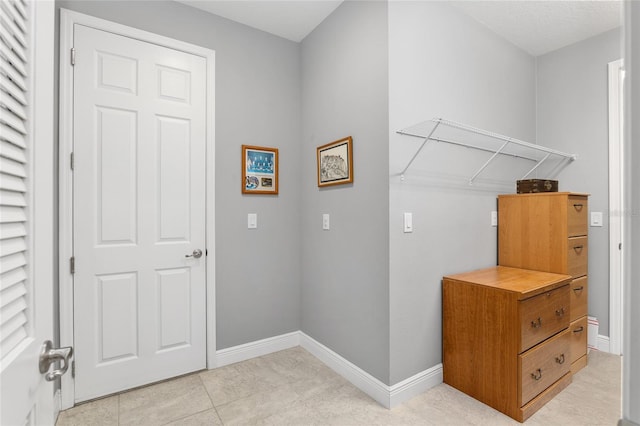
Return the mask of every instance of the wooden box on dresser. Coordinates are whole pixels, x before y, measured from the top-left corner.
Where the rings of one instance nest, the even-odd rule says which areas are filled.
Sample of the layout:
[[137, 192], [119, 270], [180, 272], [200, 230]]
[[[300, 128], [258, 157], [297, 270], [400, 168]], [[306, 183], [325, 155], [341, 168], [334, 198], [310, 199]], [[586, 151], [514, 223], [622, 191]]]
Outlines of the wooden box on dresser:
[[588, 247], [588, 195], [568, 192], [498, 195], [498, 265], [572, 275], [573, 279], [570, 293], [571, 369], [574, 374], [587, 364]]
[[570, 383], [572, 377], [568, 359], [571, 342], [568, 309], [570, 296], [569, 284], [571, 277], [567, 275], [498, 266], [491, 268], [443, 277], [443, 374], [444, 382], [519, 421], [523, 422]]

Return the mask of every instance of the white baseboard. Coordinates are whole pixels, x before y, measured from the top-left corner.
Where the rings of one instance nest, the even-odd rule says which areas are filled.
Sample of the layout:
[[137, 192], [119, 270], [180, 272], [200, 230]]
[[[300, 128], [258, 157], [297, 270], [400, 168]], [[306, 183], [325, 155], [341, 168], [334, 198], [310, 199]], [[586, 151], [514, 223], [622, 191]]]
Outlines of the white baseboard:
[[442, 383], [442, 368], [441, 364], [419, 373], [407, 379], [392, 386], [387, 385], [330, 349], [304, 333], [300, 331], [300, 345], [332, 369], [386, 408], [391, 408], [437, 385]]
[[391, 408], [443, 382], [443, 376], [442, 363], [391, 386], [385, 384], [335, 352], [299, 330], [294, 332], [220, 350], [216, 352], [216, 367], [219, 367], [261, 356], [297, 346], [301, 346], [332, 369], [386, 408]]
[[598, 335], [597, 340], [597, 344], [596, 349], [600, 351], [609, 353], [610, 351], [610, 339], [608, 336]]
[[220, 367], [276, 352], [298, 346], [300, 345], [300, 331], [293, 332], [240, 345], [216, 351], [216, 367]]
[[443, 381], [443, 364], [437, 364], [437, 365], [421, 372], [390, 387], [390, 409], [442, 383]]

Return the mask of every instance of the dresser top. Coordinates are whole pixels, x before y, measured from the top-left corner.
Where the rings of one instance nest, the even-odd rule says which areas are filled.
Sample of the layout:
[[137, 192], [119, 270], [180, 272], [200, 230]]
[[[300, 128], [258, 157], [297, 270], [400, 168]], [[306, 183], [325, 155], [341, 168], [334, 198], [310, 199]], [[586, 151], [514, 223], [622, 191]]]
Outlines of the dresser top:
[[591, 194], [584, 193], [568, 192], [540, 192], [536, 193], [532, 193], [510, 194], [502, 194], [498, 195], [498, 198], [511, 197], [529, 197], [552, 196], [574, 196], [587, 197]]
[[568, 275], [500, 266], [495, 266], [489, 268], [458, 274], [445, 276], [444, 279], [449, 280], [456, 281], [467, 284], [484, 286], [510, 292], [516, 293], [518, 299], [525, 299], [567, 284], [571, 281], [572, 277]]

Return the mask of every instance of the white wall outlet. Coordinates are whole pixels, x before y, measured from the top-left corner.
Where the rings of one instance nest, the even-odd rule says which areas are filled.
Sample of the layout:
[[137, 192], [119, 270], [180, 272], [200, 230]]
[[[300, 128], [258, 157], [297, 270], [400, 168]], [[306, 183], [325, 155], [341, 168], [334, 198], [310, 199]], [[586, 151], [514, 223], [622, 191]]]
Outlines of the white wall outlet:
[[493, 227], [497, 227], [498, 225], [498, 212], [496, 211], [492, 211], [491, 214], [491, 226]]
[[328, 214], [323, 214], [322, 217], [322, 229], [325, 230], [330, 230], [330, 215]]
[[603, 225], [603, 213], [601, 212], [591, 212], [591, 216], [590, 225], [593, 227], [602, 227]]
[[409, 233], [413, 232], [412, 217], [412, 213], [408, 212], [404, 212], [404, 227], [403, 229], [404, 233]]
[[248, 229], [256, 229], [257, 227], [257, 214], [255, 213], [249, 213], [248, 216]]

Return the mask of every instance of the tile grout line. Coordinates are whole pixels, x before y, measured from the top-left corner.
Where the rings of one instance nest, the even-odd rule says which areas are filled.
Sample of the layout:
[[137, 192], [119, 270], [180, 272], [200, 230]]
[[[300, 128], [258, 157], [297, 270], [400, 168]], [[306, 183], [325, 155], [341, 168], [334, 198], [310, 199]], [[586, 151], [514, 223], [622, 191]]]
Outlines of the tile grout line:
[[201, 376], [201, 373], [198, 373], [198, 377], [207, 396], [211, 403], [211, 405], [214, 410], [216, 414], [216, 415], [220, 421], [220, 423], [224, 426], [224, 423], [211, 396], [209, 393], [207, 388]]

